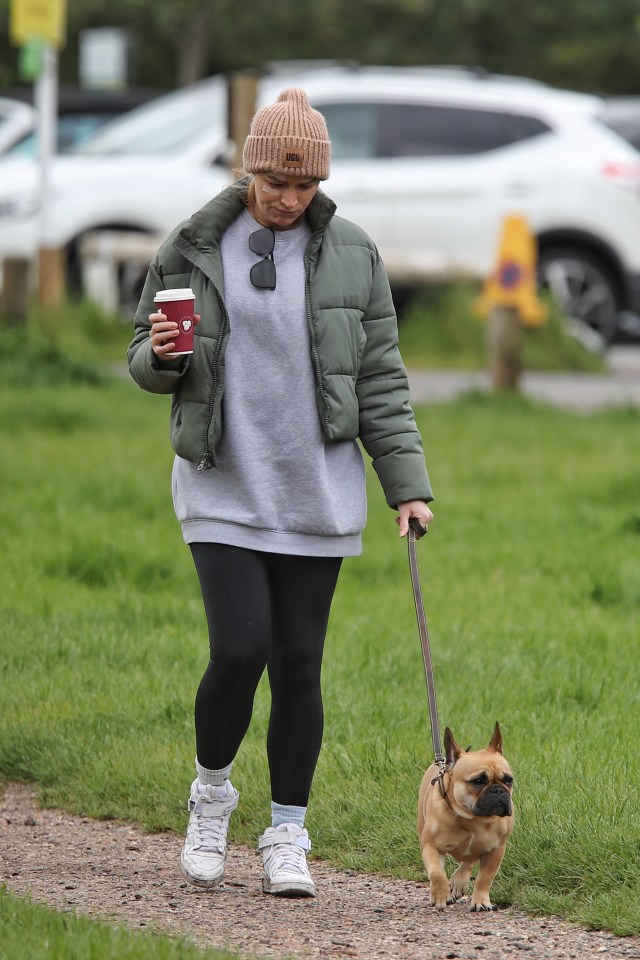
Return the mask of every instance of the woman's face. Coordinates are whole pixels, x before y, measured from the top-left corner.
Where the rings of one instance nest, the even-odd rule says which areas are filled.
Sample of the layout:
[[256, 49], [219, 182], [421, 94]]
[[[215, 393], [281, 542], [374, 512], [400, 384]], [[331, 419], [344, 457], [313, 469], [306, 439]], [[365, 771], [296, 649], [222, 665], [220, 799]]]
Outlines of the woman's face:
[[279, 230], [288, 230], [298, 225], [304, 216], [306, 210], [319, 188], [319, 180], [306, 177], [267, 172], [254, 174], [252, 195], [250, 205], [250, 212], [263, 226]]

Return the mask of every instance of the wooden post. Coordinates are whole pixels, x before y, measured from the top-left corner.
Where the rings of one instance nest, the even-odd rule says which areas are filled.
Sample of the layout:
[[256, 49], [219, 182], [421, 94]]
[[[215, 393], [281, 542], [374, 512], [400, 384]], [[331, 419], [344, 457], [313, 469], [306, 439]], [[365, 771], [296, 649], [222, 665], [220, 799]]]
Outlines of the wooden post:
[[61, 248], [40, 248], [38, 252], [38, 302], [44, 310], [57, 309], [63, 306], [66, 298], [66, 251]]
[[476, 302], [476, 308], [481, 315], [487, 317], [487, 331], [486, 338], [489, 370], [495, 390], [517, 390], [523, 363], [524, 326], [535, 327], [544, 322], [546, 312], [537, 295], [536, 286], [536, 262], [537, 254], [535, 238], [525, 218], [515, 214], [506, 216], [503, 226], [496, 266], [485, 282], [483, 292]]
[[517, 390], [522, 367], [523, 328], [517, 307], [494, 306], [490, 311], [487, 324], [487, 342], [490, 373], [494, 389], [499, 390]]
[[26, 323], [29, 307], [29, 284], [30, 262], [27, 258], [15, 257], [8, 257], [3, 260], [3, 283], [0, 304], [0, 321], [8, 325], [17, 325]]
[[259, 83], [259, 74], [254, 71], [242, 71], [231, 75], [229, 83], [228, 118], [228, 135], [234, 146], [233, 154], [229, 164], [232, 178], [236, 179], [242, 172], [242, 154], [244, 143], [249, 132], [251, 121], [255, 112], [257, 95]]

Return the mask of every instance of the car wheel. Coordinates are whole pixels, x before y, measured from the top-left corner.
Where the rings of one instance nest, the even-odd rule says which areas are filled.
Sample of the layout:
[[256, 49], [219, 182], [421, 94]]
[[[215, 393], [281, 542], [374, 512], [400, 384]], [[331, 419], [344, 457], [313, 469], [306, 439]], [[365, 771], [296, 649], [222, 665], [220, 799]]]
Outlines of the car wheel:
[[[107, 309], [130, 316], [137, 306], [144, 285], [149, 263], [159, 243], [146, 231], [128, 227], [106, 226], [89, 232], [76, 238], [68, 247], [68, 282], [70, 290], [93, 299], [98, 299]], [[85, 241], [89, 241], [89, 250], [85, 246]], [[138, 248], [137, 237], [142, 245]]]
[[578, 325], [578, 336], [582, 327], [584, 332], [595, 332], [603, 346], [607, 346], [615, 335], [619, 308], [617, 284], [606, 264], [596, 256], [584, 251], [568, 248], [550, 248], [540, 253], [538, 263], [538, 278], [541, 289], [548, 290], [566, 318]]

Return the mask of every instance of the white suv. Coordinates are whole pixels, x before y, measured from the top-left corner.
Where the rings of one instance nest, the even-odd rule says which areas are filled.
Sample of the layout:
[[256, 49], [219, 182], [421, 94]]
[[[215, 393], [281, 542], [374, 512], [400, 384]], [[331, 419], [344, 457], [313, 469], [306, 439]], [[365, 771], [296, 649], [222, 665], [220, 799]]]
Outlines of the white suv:
[[23, 137], [31, 131], [35, 123], [36, 114], [33, 107], [14, 98], [0, 97], [0, 155], [9, 149]]
[[[507, 214], [525, 214], [538, 241], [540, 280], [551, 288], [567, 314], [592, 326], [609, 340], [621, 315], [640, 313], [640, 153], [600, 121], [601, 98], [558, 90], [531, 80], [495, 76], [454, 68], [352, 68], [342, 67], [263, 79], [258, 102], [271, 102], [283, 86], [300, 85], [326, 117], [333, 145], [331, 176], [324, 188], [338, 204], [338, 213], [359, 223], [377, 242], [394, 285], [411, 284], [437, 278], [484, 277], [494, 266], [502, 223]], [[112, 123], [74, 155], [54, 159], [52, 198], [44, 243], [69, 247], [72, 264], [80, 237], [99, 227], [117, 227], [163, 235], [215, 193], [227, 181], [226, 90], [222, 78], [212, 78], [160, 98]], [[36, 244], [33, 165], [0, 161], [0, 254], [32, 252]]]

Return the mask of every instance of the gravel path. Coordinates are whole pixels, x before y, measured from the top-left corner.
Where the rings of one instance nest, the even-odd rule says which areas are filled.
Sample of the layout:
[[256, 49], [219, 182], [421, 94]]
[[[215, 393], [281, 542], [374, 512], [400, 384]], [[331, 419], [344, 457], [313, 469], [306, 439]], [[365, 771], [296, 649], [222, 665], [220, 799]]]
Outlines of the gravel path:
[[0, 879], [12, 892], [69, 912], [185, 937], [202, 947], [227, 949], [244, 957], [312, 960], [353, 957], [363, 960], [441, 960], [448, 958], [496, 960], [527, 957], [537, 960], [561, 958], [640, 958], [640, 938], [617, 938], [605, 933], [591, 933], [556, 918], [529, 918], [509, 908], [489, 914], [471, 914], [464, 900], [439, 914], [428, 906], [428, 885], [337, 870], [316, 859], [311, 867], [319, 891], [315, 900], [280, 900], [261, 893], [261, 863], [255, 850], [231, 844], [226, 881], [212, 893], [201, 893], [186, 884], [178, 867], [182, 838], [174, 834], [148, 834], [132, 824], [75, 817], [61, 810], [39, 810], [35, 791], [21, 784], [9, 784], [0, 799], [0, 849], [2, 853]]

